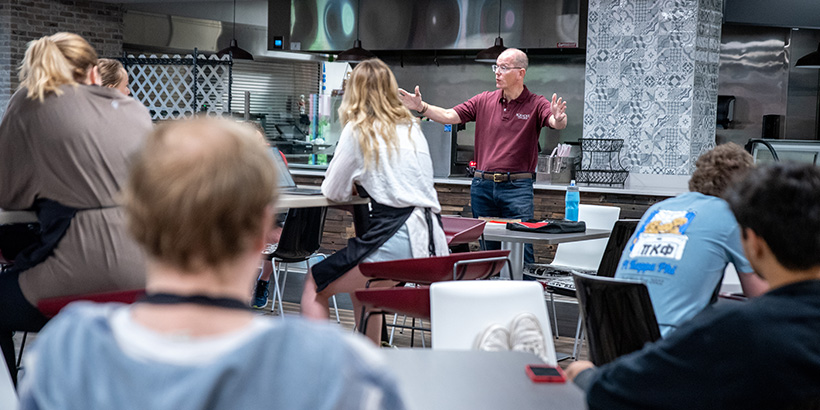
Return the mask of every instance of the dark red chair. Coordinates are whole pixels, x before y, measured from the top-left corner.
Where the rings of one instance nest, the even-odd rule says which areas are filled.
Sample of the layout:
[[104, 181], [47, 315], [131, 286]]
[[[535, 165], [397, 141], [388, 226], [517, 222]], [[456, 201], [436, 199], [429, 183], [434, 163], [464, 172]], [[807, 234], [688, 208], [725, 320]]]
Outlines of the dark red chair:
[[62, 309], [70, 303], [77, 301], [88, 301], [97, 303], [120, 302], [118, 303], [132, 304], [145, 295], [145, 289], [134, 289], [136, 290], [117, 291], [82, 295], [66, 296], [42, 299], [38, 302], [37, 306], [41, 313], [49, 318], [56, 316]]
[[443, 228], [447, 241], [448, 246], [453, 246], [465, 244], [476, 241], [482, 236], [486, 221], [479, 219], [450, 216], [442, 216], [441, 219]]
[[364, 276], [377, 280], [381, 279], [422, 284], [430, 284], [436, 282], [450, 280], [466, 280], [485, 279], [495, 274], [499, 273], [504, 264], [509, 262], [508, 258], [509, 250], [493, 250], [463, 253], [457, 253], [444, 256], [365, 263], [359, 264], [359, 269]]
[[[361, 289], [354, 292], [356, 297], [364, 305], [363, 317], [360, 328], [363, 334], [369, 319], [373, 314], [392, 313], [420, 319], [430, 320], [431, 315], [429, 286], [420, 286], [416, 287], [404, 287]], [[413, 331], [417, 329], [429, 331], [429, 328], [416, 327], [414, 321], [411, 326], [392, 324], [391, 327], [408, 328]], [[411, 335], [411, 347], [414, 339]]]
[[[73, 302], [78, 301], [89, 301], [98, 303], [117, 302], [128, 304], [132, 304], [141, 298], [145, 293], [145, 289], [134, 289], [136, 290], [115, 291], [81, 295], [64, 296], [51, 298], [42, 299], [38, 301], [37, 307], [44, 316], [51, 318], [57, 315], [64, 307]], [[20, 368], [23, 353], [28, 332], [24, 332], [17, 361], [17, 367]]]
[[[505, 264], [509, 264], [509, 250], [495, 250], [452, 254], [444, 256], [366, 263], [359, 264], [359, 269], [365, 277], [371, 278], [366, 288], [355, 291], [356, 298], [362, 303], [363, 307], [360, 323], [360, 331], [365, 332], [370, 315], [388, 313], [401, 314], [414, 318], [411, 326], [392, 324], [391, 326], [401, 328], [410, 328], [413, 332], [417, 329], [424, 331], [429, 329], [415, 327], [415, 318], [430, 320], [430, 305], [429, 286], [406, 287], [402, 286], [384, 289], [369, 289], [370, 283], [377, 280], [389, 280], [420, 285], [429, 285], [436, 282], [455, 280], [474, 280], [485, 279], [498, 274]], [[411, 347], [413, 347], [414, 332], [411, 336]]]

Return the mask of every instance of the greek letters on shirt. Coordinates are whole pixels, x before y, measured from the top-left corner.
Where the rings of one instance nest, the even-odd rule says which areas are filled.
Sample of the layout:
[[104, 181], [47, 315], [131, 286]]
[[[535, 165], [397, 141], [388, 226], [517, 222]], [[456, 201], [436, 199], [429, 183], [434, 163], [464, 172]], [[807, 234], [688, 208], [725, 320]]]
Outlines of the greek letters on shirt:
[[[674, 275], [678, 265], [672, 265], [673, 261], [680, 260], [686, 247], [688, 237], [685, 233], [695, 216], [694, 212], [679, 211], [655, 210], [647, 219], [645, 224], [639, 228], [637, 236], [630, 248], [629, 256], [630, 260], [624, 260], [622, 268], [636, 271], [640, 274], [654, 272], [662, 274]], [[667, 262], [659, 262], [655, 263], [647, 262], [641, 258], [658, 258], [671, 259]]]

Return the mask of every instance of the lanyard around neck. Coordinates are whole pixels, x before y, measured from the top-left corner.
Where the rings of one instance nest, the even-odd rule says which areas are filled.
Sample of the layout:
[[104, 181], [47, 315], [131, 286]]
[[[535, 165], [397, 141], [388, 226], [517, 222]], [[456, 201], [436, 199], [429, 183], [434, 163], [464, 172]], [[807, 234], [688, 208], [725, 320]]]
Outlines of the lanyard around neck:
[[160, 305], [185, 304], [191, 304], [241, 310], [250, 311], [251, 309], [247, 302], [232, 298], [214, 297], [202, 295], [181, 295], [169, 293], [154, 293], [152, 294], [147, 294], [138, 302]]

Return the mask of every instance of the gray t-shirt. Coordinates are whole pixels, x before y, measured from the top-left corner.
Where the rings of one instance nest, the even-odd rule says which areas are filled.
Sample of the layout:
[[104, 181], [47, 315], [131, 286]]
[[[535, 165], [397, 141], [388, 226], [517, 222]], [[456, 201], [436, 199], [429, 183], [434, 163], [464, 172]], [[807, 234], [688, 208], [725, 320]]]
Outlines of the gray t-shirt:
[[34, 305], [42, 298], [139, 288], [144, 287], [144, 254], [126, 232], [123, 209], [116, 207], [117, 197], [127, 178], [130, 158], [142, 145], [152, 125], [148, 111], [141, 103], [111, 88], [84, 85], [72, 86], [61, 86], [62, 95], [48, 94], [43, 102], [26, 98], [26, 89], [18, 90], [11, 99], [0, 126], [0, 208], [16, 210], [31, 208], [37, 199], [48, 199], [73, 208], [88, 209], [78, 212], [52, 255], [20, 276], [20, 286], [27, 300]]
[[130, 320], [129, 307], [117, 304], [96, 305], [80, 301], [68, 307], [47, 325], [27, 354], [26, 373], [20, 389], [22, 409], [60, 410], [81, 409], [174, 409], [287, 409], [291, 410], [356, 409], [404, 409], [395, 379], [389, 374], [377, 350], [360, 337], [329, 326], [292, 318], [283, 321], [260, 317], [241, 330], [219, 336], [199, 338], [157, 333]]

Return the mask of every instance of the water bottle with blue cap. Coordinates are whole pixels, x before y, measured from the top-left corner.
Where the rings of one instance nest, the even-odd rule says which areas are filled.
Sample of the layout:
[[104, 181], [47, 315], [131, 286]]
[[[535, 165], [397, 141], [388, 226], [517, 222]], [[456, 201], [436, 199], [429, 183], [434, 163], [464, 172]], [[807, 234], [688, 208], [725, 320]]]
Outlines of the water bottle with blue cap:
[[580, 200], [580, 196], [579, 189], [576, 185], [576, 180], [571, 180], [570, 184], [567, 189], [565, 199], [565, 219], [573, 221], [578, 221], [578, 213]]

